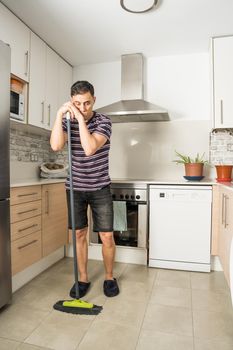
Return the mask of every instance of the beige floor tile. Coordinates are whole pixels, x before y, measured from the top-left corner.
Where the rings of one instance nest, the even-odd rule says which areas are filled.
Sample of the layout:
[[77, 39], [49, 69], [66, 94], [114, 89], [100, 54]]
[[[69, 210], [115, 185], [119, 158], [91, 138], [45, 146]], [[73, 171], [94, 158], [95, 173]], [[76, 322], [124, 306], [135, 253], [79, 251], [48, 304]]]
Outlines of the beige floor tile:
[[139, 337], [138, 344], [136, 348], [136, 350], [187, 350], [193, 350], [193, 337], [185, 336], [184, 335], [180, 336], [173, 334], [164, 333], [160, 332], [153, 332], [146, 330], [142, 330]]
[[191, 281], [191, 288], [194, 289], [198, 289], [216, 291], [229, 294], [231, 292], [230, 291], [225, 278], [223, 272], [219, 271], [212, 271], [209, 273], [204, 273], [192, 272], [190, 273]]
[[123, 325], [117, 325], [110, 322], [106, 322], [99, 319], [96, 319], [91, 326], [79, 345], [77, 349], [80, 350], [133, 350], [135, 349], [138, 337], [139, 330]]
[[193, 336], [192, 325], [192, 315], [191, 310], [187, 308], [159, 305], [149, 303], [147, 309], [142, 327], [144, 329], [155, 332], [156, 331], [167, 333], [171, 333], [179, 335]]
[[0, 314], [0, 336], [15, 340], [22, 341], [34, 330], [49, 313], [48, 311], [44, 311], [36, 308], [21, 304], [12, 304]]
[[152, 293], [149, 302], [157, 304], [174, 306], [191, 308], [192, 307], [191, 300], [191, 289], [185, 288], [169, 287], [157, 285], [155, 285], [152, 291]]
[[48, 311], [52, 311], [54, 303], [59, 300], [63, 300], [65, 295], [66, 295], [66, 288], [62, 286], [58, 287], [54, 286], [55, 287], [45, 287], [33, 286], [33, 288], [24, 295], [23, 295], [14, 302], [17, 303], [27, 306], [35, 307], [41, 310]]
[[14, 350], [18, 347], [20, 343], [9, 339], [0, 338], [0, 350]]
[[146, 266], [139, 265], [133, 264], [128, 264], [121, 276], [121, 280], [123, 281], [127, 280], [125, 281], [148, 283], [150, 283], [152, 286], [153, 284], [157, 274], [157, 269], [153, 268], [149, 268]]
[[135, 282], [129, 281], [125, 279], [123, 280], [120, 278], [118, 281], [119, 286], [120, 290], [120, 296], [126, 300], [134, 302], [139, 301], [137, 302], [142, 302], [147, 303], [149, 299], [152, 289], [152, 285], [149, 281], [145, 282]]
[[43, 347], [46, 347], [57, 350], [74, 350], [84, 335], [93, 319], [89, 319], [91, 320], [81, 318], [77, 315], [67, 314], [62, 312], [54, 311], [44, 320], [44, 322], [31, 333], [24, 342], [27, 343]]
[[191, 288], [190, 277], [190, 272], [173, 270], [159, 269], [155, 281], [155, 285], [165, 286], [170, 287], [187, 288]]
[[193, 310], [194, 333], [194, 337], [212, 340], [216, 338], [216, 339], [223, 340], [229, 338], [233, 340], [233, 320], [232, 313], [226, 313], [212, 312], [200, 310]]
[[210, 340], [206, 340], [194, 338], [195, 350], [232, 350], [233, 348], [233, 341], [232, 339], [216, 340], [218, 339]]
[[[51, 350], [51, 349], [43, 347], [39, 347], [34, 345], [23, 343], [22, 342], [18, 349], [16, 350]], [[10, 350], [9, 348], [8, 350]]]
[[98, 319], [103, 321], [110, 322], [121, 325], [128, 326], [136, 328], [140, 328], [142, 323], [146, 308], [146, 303], [136, 301], [136, 302], [124, 299], [124, 297], [120, 295], [116, 296], [116, 297], [107, 299], [102, 312], [98, 317]]
[[232, 314], [233, 312], [231, 300], [231, 299], [230, 295], [213, 291], [207, 290], [201, 290], [193, 289], [192, 292], [192, 305], [193, 309], [200, 310], [212, 311], [221, 312], [230, 312], [232, 309]]

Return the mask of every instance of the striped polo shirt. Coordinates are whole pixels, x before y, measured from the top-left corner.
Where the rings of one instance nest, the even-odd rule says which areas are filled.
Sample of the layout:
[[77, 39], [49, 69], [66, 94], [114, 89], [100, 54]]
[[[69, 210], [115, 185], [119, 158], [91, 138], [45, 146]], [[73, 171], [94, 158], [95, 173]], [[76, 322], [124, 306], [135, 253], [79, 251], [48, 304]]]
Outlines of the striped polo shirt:
[[[111, 181], [109, 175], [109, 155], [111, 131], [111, 121], [108, 116], [94, 112], [93, 116], [86, 124], [90, 134], [95, 133], [105, 136], [107, 140], [106, 143], [91, 156], [86, 156], [81, 144], [80, 138], [79, 125], [78, 120], [71, 120], [71, 135], [72, 157], [73, 188], [77, 191], [94, 191], [99, 190], [110, 184]], [[62, 126], [63, 130], [67, 133], [67, 123], [66, 119], [63, 119]], [[66, 188], [70, 189], [69, 175], [66, 181]]]

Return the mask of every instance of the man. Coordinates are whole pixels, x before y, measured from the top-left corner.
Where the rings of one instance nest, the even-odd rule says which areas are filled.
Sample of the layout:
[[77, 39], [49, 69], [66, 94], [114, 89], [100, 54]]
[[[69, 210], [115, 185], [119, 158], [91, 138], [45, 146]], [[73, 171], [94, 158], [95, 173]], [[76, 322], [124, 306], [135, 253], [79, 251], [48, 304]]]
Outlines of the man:
[[[102, 251], [105, 269], [104, 294], [109, 297], [116, 296], [119, 292], [119, 288], [116, 280], [113, 276], [113, 268], [115, 253], [115, 244], [113, 234], [113, 207], [110, 189], [109, 164], [109, 156], [111, 129], [111, 122], [108, 116], [94, 112], [93, 107], [96, 99], [94, 95], [94, 88], [88, 81], [78, 81], [71, 86], [71, 98], [69, 102], [63, 104], [58, 111], [50, 139], [51, 146], [54, 151], [58, 151], [62, 149], [67, 141], [67, 127], [65, 115], [69, 111], [71, 116], [72, 160], [74, 195], [74, 200], [77, 244], [76, 246], [78, 259], [79, 277], [79, 285], [80, 297], [83, 297], [87, 292], [90, 286], [87, 271], [88, 248], [87, 239], [87, 230], [88, 226], [87, 213], [87, 206], [90, 205], [93, 217], [93, 230], [99, 232], [102, 243]], [[71, 228], [69, 193], [70, 186], [68, 177], [66, 182], [68, 211], [69, 215], [69, 228]], [[75, 284], [70, 291], [70, 296], [75, 298]]]

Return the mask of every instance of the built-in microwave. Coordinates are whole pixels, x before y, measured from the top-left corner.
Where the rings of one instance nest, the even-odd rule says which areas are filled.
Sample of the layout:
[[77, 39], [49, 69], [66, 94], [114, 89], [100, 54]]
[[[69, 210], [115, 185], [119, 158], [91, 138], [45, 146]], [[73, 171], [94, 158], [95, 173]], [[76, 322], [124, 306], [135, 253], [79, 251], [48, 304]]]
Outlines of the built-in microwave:
[[23, 121], [24, 119], [24, 95], [21, 93], [11, 90], [10, 95], [10, 117], [18, 120]]

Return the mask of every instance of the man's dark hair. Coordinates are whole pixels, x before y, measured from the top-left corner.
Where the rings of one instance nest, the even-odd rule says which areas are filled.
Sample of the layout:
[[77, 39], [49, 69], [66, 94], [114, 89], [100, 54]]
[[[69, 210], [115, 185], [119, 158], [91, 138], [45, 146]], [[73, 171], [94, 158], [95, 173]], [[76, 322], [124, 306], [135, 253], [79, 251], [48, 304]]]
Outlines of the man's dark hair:
[[71, 87], [71, 97], [79, 94], [83, 94], [89, 92], [90, 92], [91, 95], [94, 96], [94, 88], [92, 84], [91, 84], [87, 81], [76, 81]]

